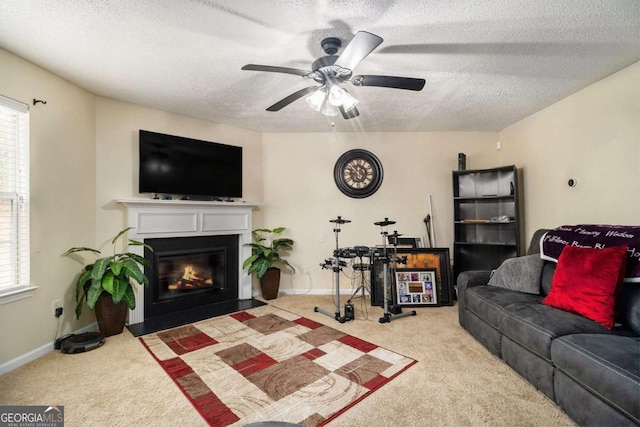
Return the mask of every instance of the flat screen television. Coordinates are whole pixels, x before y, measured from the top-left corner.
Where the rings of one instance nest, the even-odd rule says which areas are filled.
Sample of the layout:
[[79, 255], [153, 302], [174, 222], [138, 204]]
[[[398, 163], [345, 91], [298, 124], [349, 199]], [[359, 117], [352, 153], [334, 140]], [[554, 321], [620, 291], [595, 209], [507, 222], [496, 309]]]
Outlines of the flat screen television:
[[140, 130], [139, 135], [139, 192], [204, 199], [225, 199], [242, 197], [242, 147], [235, 146]]

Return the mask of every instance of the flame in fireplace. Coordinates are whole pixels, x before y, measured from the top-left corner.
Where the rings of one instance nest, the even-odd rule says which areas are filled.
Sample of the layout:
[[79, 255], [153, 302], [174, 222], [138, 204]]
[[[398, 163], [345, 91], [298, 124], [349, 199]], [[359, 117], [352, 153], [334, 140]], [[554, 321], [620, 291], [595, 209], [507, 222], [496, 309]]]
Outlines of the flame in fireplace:
[[213, 283], [212, 279], [206, 279], [200, 276], [193, 267], [192, 265], [187, 265], [184, 269], [183, 275], [174, 283], [169, 285], [167, 289], [172, 290], [193, 289], [197, 288], [210, 287], [214, 284]]
[[182, 279], [189, 280], [194, 280], [198, 279], [198, 275], [196, 273], [194, 268], [190, 265], [189, 265], [185, 267], [184, 272]]

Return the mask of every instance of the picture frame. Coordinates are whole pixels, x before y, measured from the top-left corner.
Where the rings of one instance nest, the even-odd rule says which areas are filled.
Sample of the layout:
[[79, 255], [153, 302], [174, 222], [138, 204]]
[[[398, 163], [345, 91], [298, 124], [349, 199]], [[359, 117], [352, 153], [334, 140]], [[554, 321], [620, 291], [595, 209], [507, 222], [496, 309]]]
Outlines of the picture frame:
[[397, 248], [397, 257], [403, 260], [406, 256], [406, 262], [398, 262], [394, 267], [399, 270], [404, 269], [436, 269], [436, 279], [439, 301], [440, 305], [450, 306], [454, 304], [454, 298], [450, 259], [449, 252], [449, 248], [419, 248], [413, 249]]
[[440, 300], [438, 296], [437, 278], [436, 269], [398, 269], [395, 270], [395, 280], [397, 292], [396, 299], [396, 303], [401, 306], [440, 306]]
[[395, 238], [392, 236], [387, 236], [389, 246], [394, 244], [393, 240], [396, 239], [398, 248], [424, 248], [424, 242], [422, 236], [403, 236]]
[[[398, 263], [395, 265], [391, 262], [389, 276], [390, 288], [395, 278], [393, 272], [393, 268], [401, 268], [436, 269], [436, 280], [440, 305], [445, 306], [450, 306], [454, 305], [454, 297], [449, 248], [398, 248], [396, 251], [396, 256], [403, 259], [406, 257], [406, 262]], [[371, 273], [371, 306], [383, 306], [384, 301], [383, 282], [383, 263], [378, 257], [372, 258]], [[397, 299], [389, 292], [388, 297], [391, 302]]]

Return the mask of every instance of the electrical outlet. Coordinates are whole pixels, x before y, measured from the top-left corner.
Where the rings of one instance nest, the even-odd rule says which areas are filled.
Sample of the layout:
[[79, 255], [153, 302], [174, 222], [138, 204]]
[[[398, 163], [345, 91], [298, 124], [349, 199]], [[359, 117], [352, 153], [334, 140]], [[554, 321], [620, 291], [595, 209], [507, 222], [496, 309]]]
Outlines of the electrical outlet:
[[59, 317], [56, 309], [63, 308], [63, 304], [61, 299], [57, 299], [59, 300], [54, 300], [52, 303], [52, 311], [54, 316]]

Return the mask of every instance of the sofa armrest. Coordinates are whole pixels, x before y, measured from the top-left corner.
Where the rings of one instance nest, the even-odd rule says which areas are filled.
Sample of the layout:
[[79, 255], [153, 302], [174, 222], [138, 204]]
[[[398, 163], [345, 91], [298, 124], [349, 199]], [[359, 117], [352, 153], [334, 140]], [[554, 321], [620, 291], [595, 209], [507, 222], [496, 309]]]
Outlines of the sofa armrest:
[[456, 292], [458, 301], [459, 321], [460, 325], [464, 327], [465, 325], [465, 293], [467, 289], [474, 286], [485, 285], [487, 284], [491, 275], [491, 270], [471, 270], [462, 272], [459, 274], [456, 280]]
[[469, 271], [465, 271], [459, 274], [457, 279], [457, 283], [458, 289], [463, 288], [465, 289], [474, 286], [487, 284], [491, 275], [491, 270], [471, 270]]

